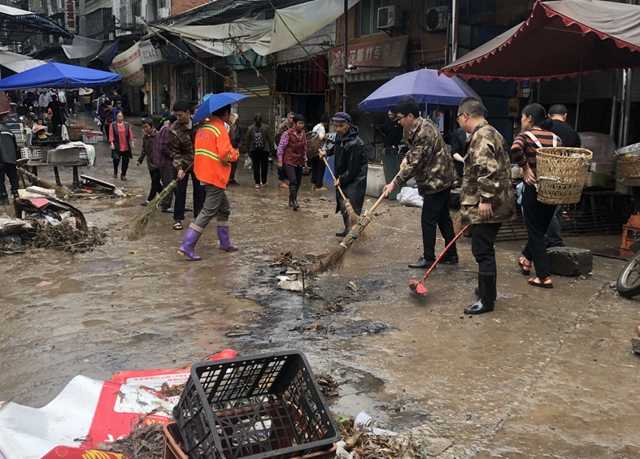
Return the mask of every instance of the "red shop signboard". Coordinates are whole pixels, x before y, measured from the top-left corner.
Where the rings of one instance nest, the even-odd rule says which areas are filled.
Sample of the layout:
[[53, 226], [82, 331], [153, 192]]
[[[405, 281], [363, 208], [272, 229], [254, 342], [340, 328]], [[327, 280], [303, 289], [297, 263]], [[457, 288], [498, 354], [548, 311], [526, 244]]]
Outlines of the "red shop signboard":
[[65, 28], [69, 31], [76, 31], [76, 23], [75, 4], [75, 0], [65, 0], [66, 7], [65, 8]]
[[[355, 68], [348, 73], [360, 73], [402, 66], [406, 52], [408, 40], [408, 36], [394, 38], [373, 42], [357, 44], [348, 46], [348, 50], [347, 63]], [[329, 72], [330, 76], [342, 75], [344, 63], [343, 60], [344, 47], [338, 47], [329, 50]]]

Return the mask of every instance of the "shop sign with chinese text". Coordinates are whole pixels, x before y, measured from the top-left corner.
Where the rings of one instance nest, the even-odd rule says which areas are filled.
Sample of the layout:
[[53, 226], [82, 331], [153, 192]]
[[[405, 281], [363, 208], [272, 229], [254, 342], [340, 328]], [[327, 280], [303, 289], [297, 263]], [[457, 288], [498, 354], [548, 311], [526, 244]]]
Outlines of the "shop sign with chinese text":
[[[402, 66], [406, 51], [408, 40], [408, 36], [403, 36], [379, 41], [352, 45], [348, 46], [347, 64], [355, 67], [349, 71], [350, 74], [368, 72]], [[329, 50], [329, 76], [343, 75], [344, 60], [344, 49], [340, 47]]]

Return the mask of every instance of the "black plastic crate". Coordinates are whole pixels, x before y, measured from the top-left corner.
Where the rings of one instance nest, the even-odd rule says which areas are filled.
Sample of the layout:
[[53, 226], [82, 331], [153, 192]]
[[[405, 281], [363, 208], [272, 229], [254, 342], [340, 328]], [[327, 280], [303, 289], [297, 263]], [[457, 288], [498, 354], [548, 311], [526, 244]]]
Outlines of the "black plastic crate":
[[326, 449], [340, 438], [340, 432], [320, 392], [305, 356], [300, 351], [259, 355], [199, 363], [191, 366], [191, 374], [178, 404], [174, 409], [174, 416], [184, 441], [184, 449], [191, 459], [252, 459], [273, 458], [286, 459], [305, 455]]

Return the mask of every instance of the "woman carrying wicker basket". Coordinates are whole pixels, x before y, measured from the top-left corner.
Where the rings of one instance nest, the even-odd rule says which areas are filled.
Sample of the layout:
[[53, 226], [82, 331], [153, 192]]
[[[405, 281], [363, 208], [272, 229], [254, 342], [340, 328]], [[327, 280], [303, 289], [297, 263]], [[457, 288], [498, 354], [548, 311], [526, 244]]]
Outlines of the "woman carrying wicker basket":
[[556, 206], [539, 202], [536, 186], [536, 152], [538, 148], [562, 146], [562, 140], [550, 131], [552, 120], [546, 116], [545, 108], [538, 104], [530, 104], [523, 109], [521, 119], [521, 127], [523, 132], [517, 136], [513, 143], [510, 151], [512, 159], [521, 167], [525, 184], [522, 199], [522, 208], [528, 236], [528, 241], [518, 261], [519, 267], [523, 275], [530, 275], [531, 265], [535, 265], [537, 277], [529, 279], [528, 283], [534, 286], [546, 288], [553, 288], [545, 241], [545, 234], [556, 211]]

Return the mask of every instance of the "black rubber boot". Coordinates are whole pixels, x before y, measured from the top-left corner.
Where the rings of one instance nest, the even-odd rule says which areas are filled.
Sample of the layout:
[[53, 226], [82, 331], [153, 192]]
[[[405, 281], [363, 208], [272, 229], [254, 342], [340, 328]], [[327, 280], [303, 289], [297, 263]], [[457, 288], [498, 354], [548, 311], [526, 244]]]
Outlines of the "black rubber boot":
[[[475, 294], [478, 299], [479, 297], [479, 287], [476, 287], [474, 291]], [[495, 289], [494, 287], [494, 301], [497, 300], [497, 285]], [[497, 272], [495, 276], [494, 284], [497, 283]]]
[[469, 307], [465, 308], [464, 313], [472, 315], [477, 314], [481, 314], [492, 311], [494, 310], [494, 306], [496, 294], [496, 273], [478, 273], [478, 284], [479, 298], [473, 303]]
[[290, 199], [289, 206], [294, 208], [293, 209], [294, 211], [298, 211], [299, 205], [297, 201], [298, 185], [291, 185], [289, 186], [290, 192]]

